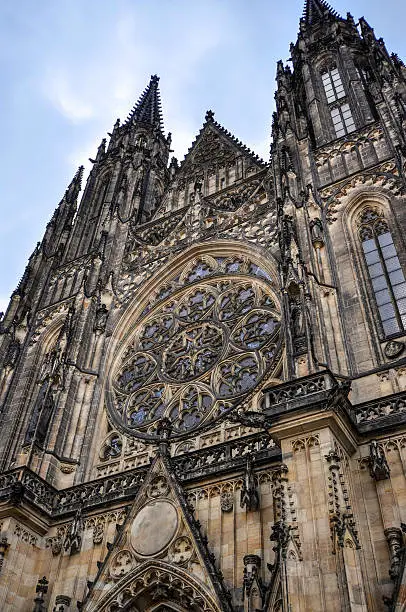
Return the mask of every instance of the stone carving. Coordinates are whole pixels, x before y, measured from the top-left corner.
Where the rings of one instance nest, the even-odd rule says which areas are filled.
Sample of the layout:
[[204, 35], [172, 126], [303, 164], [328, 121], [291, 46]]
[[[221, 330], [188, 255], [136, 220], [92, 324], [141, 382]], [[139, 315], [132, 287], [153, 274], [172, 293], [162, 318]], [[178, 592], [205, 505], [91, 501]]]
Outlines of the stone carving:
[[111, 562], [110, 573], [114, 580], [118, 580], [125, 575], [130, 572], [133, 566], [134, 559], [132, 553], [128, 550], [121, 550], [114, 556]]
[[390, 477], [390, 469], [382, 445], [375, 440], [370, 443], [370, 450], [369, 463], [370, 473], [373, 478], [378, 481], [386, 479]]
[[260, 576], [261, 560], [259, 556], [255, 555], [245, 555], [243, 560], [244, 564], [243, 590], [242, 594], [243, 600], [247, 602], [246, 610], [260, 610], [263, 606], [263, 596], [265, 590]]
[[57, 595], [55, 601], [55, 605], [53, 609], [53, 612], [66, 612], [69, 607], [71, 604], [71, 597], [64, 595]]
[[93, 543], [96, 545], [100, 544], [103, 542], [104, 534], [104, 528], [105, 526], [103, 521], [99, 521], [95, 523], [93, 530]]
[[233, 491], [223, 491], [220, 496], [220, 506], [222, 511], [228, 513], [232, 511], [234, 507], [234, 496], [232, 492]]
[[185, 565], [189, 562], [192, 557], [193, 553], [193, 548], [191, 540], [185, 536], [181, 536], [174, 541], [170, 548], [169, 555], [170, 561], [178, 565]]
[[11, 340], [6, 352], [3, 363], [4, 367], [8, 367], [13, 370], [17, 362], [21, 349], [20, 341], [15, 338]]
[[164, 497], [168, 494], [169, 490], [169, 486], [167, 481], [164, 476], [159, 475], [153, 478], [149, 486], [148, 491], [149, 496], [153, 498]]
[[346, 532], [350, 535], [356, 549], [360, 548], [357, 529], [351, 507], [348, 491], [348, 487], [344, 479], [341, 464], [341, 458], [336, 449], [332, 449], [325, 458], [329, 465], [329, 502], [330, 524], [333, 554], [337, 553], [337, 546], [344, 548], [344, 540]]
[[392, 527], [384, 530], [385, 536], [387, 540], [389, 549], [390, 557], [390, 567], [389, 574], [392, 580], [396, 581], [399, 576], [400, 570], [401, 560], [403, 548], [403, 537], [402, 530], [396, 527]]
[[1, 573], [4, 561], [4, 558], [7, 551], [10, 545], [9, 544], [6, 536], [2, 536], [4, 537], [0, 537], [0, 573]]
[[259, 499], [255, 477], [253, 470], [253, 459], [251, 455], [248, 455], [247, 458], [245, 471], [243, 479], [243, 483], [241, 491], [240, 501], [240, 505], [243, 509], [244, 506], [249, 511], [257, 511], [259, 507]]
[[390, 359], [396, 358], [397, 357], [401, 355], [405, 348], [405, 342], [391, 341], [385, 345], [384, 352], [386, 357]]
[[104, 303], [101, 306], [97, 308], [95, 318], [94, 327], [94, 331], [96, 331], [102, 333], [105, 331], [107, 320], [109, 313], [109, 311]]
[[67, 530], [67, 524], [62, 526], [58, 528], [55, 536], [46, 539], [46, 547], [51, 549], [53, 556], [59, 555], [62, 551], [65, 538]]
[[72, 554], [80, 552], [82, 542], [83, 526], [83, 522], [81, 509], [79, 508], [76, 513], [75, 517], [70, 527], [65, 539], [64, 546], [65, 551], [69, 551], [69, 554]]
[[48, 591], [48, 585], [49, 583], [45, 576], [39, 580], [36, 586], [36, 590], [37, 596], [34, 600], [34, 605], [33, 612], [45, 612], [46, 610], [44, 598]]
[[14, 535], [15, 535], [24, 542], [28, 543], [34, 546], [36, 546], [38, 541], [38, 538], [29, 531], [28, 530], [23, 528], [18, 522], [15, 526], [14, 531]]

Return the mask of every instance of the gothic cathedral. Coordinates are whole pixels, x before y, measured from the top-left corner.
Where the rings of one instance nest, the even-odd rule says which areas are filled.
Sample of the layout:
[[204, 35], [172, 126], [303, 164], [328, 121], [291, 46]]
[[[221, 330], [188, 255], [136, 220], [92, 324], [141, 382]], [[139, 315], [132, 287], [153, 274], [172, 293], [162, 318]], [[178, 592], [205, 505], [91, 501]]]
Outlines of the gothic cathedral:
[[97, 151], [79, 203], [83, 168], [78, 169], [35, 250], [0, 322], [0, 611], [111, 612], [369, 612], [406, 610], [406, 67], [396, 54], [391, 55], [366, 20], [340, 16], [323, 0], [306, 0], [297, 41], [291, 48], [291, 67], [279, 62], [270, 162], [263, 161], [218, 123], [212, 111], [207, 111], [203, 126], [181, 164], [171, 156], [171, 136], [163, 131], [158, 76], [153, 77], [123, 124], [118, 121]]

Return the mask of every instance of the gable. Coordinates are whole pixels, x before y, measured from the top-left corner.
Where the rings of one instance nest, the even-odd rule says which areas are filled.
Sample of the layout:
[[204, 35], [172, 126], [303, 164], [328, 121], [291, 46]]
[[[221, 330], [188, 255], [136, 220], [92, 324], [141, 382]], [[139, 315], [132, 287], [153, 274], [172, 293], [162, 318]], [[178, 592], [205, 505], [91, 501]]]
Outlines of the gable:
[[262, 169], [266, 166], [265, 162], [262, 160], [219, 124], [213, 120], [206, 122], [185, 157], [180, 167], [177, 178], [190, 175], [194, 175], [205, 170], [209, 172], [214, 171], [215, 167], [221, 166], [234, 165], [237, 158], [244, 161], [245, 168], [252, 168], [252, 173]]
[[191, 508], [185, 499], [182, 488], [176, 478], [165, 453], [158, 453], [144, 482], [134, 501], [126, 521], [102, 564], [94, 583], [90, 587], [81, 609], [87, 611], [113, 611], [124, 604], [134, 606], [139, 610], [149, 609], [153, 605], [165, 605], [175, 602], [181, 610], [189, 610], [209, 612], [231, 611], [230, 596], [223, 582], [221, 573], [216, 569], [214, 557], [207, 548], [207, 539], [200, 533], [200, 524], [194, 519]]

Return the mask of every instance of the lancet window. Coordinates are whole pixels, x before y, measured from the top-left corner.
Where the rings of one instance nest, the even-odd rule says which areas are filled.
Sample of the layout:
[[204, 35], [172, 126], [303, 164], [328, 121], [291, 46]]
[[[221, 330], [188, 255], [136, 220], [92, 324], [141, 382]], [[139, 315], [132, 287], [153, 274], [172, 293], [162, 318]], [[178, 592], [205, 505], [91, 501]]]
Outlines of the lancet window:
[[383, 215], [376, 209], [369, 207], [364, 209], [359, 218], [359, 235], [362, 245], [363, 252], [385, 336], [396, 334], [406, 329], [406, 282], [391, 232]]

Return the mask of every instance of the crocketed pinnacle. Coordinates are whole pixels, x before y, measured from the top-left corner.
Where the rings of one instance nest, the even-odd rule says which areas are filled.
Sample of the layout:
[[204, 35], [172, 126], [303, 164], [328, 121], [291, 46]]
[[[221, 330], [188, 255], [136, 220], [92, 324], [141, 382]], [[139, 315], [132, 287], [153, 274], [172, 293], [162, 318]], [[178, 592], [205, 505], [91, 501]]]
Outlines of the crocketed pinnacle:
[[142, 94], [130, 113], [125, 123], [129, 123], [137, 121], [158, 128], [162, 133], [163, 129], [163, 126], [159, 88], [158, 89], [159, 77], [156, 75], [152, 75], [149, 84]]
[[77, 171], [67, 189], [64, 197], [67, 202], [76, 204], [77, 197], [80, 192], [84, 169], [84, 167], [80, 166]]
[[328, 15], [338, 18], [340, 18], [339, 14], [324, 0], [305, 0], [305, 4], [303, 14], [303, 19], [305, 23], [311, 25], [321, 20]]

